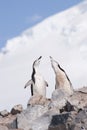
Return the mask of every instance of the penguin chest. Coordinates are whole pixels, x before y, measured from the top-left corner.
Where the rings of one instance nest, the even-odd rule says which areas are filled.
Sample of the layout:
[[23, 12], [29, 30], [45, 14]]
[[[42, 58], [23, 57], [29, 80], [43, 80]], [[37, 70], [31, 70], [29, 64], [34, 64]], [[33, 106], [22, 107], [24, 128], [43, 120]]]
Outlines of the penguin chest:
[[60, 74], [56, 75], [56, 86], [60, 87], [64, 87], [64, 88], [68, 86], [70, 86], [70, 84], [65, 75], [66, 74], [58, 73]]
[[59, 73], [61, 74], [56, 75], [56, 87], [55, 85], [56, 89], [61, 88], [62, 88], [68, 92], [68, 93], [72, 94], [73, 93], [73, 89], [72, 91], [70, 83], [69, 81], [66, 76], [66, 75]]
[[57, 74], [56, 77], [56, 86], [60, 87], [64, 86], [64, 78], [61, 74]]
[[38, 94], [41, 95], [46, 96], [46, 87], [44, 82], [45, 82], [42, 76], [40, 75], [35, 75], [35, 83], [33, 88], [34, 90], [34, 94]]

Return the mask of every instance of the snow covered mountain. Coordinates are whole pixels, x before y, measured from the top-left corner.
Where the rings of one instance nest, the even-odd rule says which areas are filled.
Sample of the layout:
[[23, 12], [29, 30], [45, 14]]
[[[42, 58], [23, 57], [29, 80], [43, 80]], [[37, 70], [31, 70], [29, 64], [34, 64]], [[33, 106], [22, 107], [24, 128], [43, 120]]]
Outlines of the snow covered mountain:
[[55, 78], [54, 73], [51, 67], [49, 57], [50, 56], [54, 57], [54, 59], [58, 61], [61, 66], [62, 67], [63, 67], [71, 80], [72, 84], [73, 84], [74, 88], [77, 88], [87, 84], [87, 2], [86, 0], [81, 3], [67, 10], [50, 17], [33, 27], [26, 30], [20, 35], [19, 36], [14, 38], [7, 41], [6, 45], [2, 50], [0, 53], [0, 105], [0, 109], [9, 108], [10, 108], [15, 104], [21, 103], [25, 106], [30, 96], [30, 89], [28, 88], [24, 91], [24, 86], [27, 81], [31, 78], [32, 69], [32, 65], [33, 61], [41, 55], [43, 56], [43, 58], [40, 66], [40, 70], [46, 81], [47, 79], [49, 86], [47, 89], [47, 96], [51, 96], [52, 91], [54, 90], [55, 82]]

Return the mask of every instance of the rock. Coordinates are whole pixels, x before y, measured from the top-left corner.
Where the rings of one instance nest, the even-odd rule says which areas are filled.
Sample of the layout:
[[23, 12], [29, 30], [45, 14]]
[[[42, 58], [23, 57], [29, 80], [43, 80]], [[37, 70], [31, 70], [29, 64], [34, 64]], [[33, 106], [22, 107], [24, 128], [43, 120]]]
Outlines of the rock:
[[44, 115], [38, 118], [32, 122], [31, 127], [32, 130], [47, 130], [50, 123], [51, 119], [49, 114], [44, 114]]
[[9, 129], [14, 128], [14, 129], [17, 128], [17, 123], [16, 116], [14, 116], [10, 114], [11, 115], [6, 116], [8, 117], [0, 118], [0, 125], [4, 125], [8, 127]]
[[0, 115], [3, 117], [5, 117], [9, 115], [9, 112], [6, 110], [4, 110], [0, 112]]
[[73, 111], [69, 113], [69, 112], [64, 114], [54, 115], [49, 126], [49, 129], [47, 130], [87, 130], [87, 116], [85, 112], [85, 110], [83, 110], [78, 113], [74, 111]]
[[85, 127], [83, 128], [87, 129], [87, 112], [85, 110], [81, 110], [83, 111], [80, 111], [77, 115], [75, 119], [76, 127], [79, 123], [79, 126], [80, 128]]
[[57, 100], [63, 98], [68, 99], [69, 96], [71, 96], [67, 93], [66, 93], [65, 89], [64, 89], [58, 88], [60, 89], [57, 89], [53, 91], [51, 99], [53, 100]]
[[67, 111], [65, 112], [70, 112], [75, 110], [73, 105], [72, 105], [67, 101], [66, 105], [61, 109], [60, 108], [60, 113], [64, 112]]
[[74, 126], [70, 129], [73, 130], [85, 130], [83, 126], [82, 128], [79, 123], [79, 126], [78, 124]]
[[83, 121], [87, 119], [87, 114], [85, 110], [83, 110], [79, 112], [75, 119], [75, 122], [80, 123], [81, 122], [85, 122]]
[[8, 129], [11, 130], [25, 130], [23, 129]]
[[21, 113], [23, 110], [23, 108], [21, 104], [14, 106], [11, 111], [11, 114], [15, 115], [16, 114]]
[[70, 130], [87, 130], [87, 115], [85, 111], [86, 110], [82, 110], [80, 111], [76, 114], [74, 115], [73, 113], [72, 116], [73, 117], [71, 122], [70, 125]]
[[8, 128], [6, 126], [0, 125], [0, 130], [8, 130]]
[[51, 122], [49, 126], [49, 129], [47, 130], [68, 130], [66, 124], [67, 120], [69, 117], [69, 113], [65, 113], [67, 114], [54, 115], [53, 116]]
[[43, 98], [45, 97], [36, 95], [32, 96], [29, 101], [27, 107], [27, 109], [23, 110], [22, 105], [17, 105], [12, 108], [11, 113], [5, 114], [5, 112], [4, 111], [0, 112], [0, 130], [87, 130], [87, 94], [85, 91], [86, 88], [82, 88], [84, 89], [79, 89], [78, 91], [74, 91], [73, 95], [70, 95], [62, 89], [56, 89], [52, 94], [52, 95], [51, 99]]
[[51, 101], [49, 105], [49, 108], [55, 108], [55, 107], [60, 110], [61, 109], [66, 105], [69, 95], [64, 91], [66, 90], [59, 89], [55, 89], [57, 90], [53, 91]]
[[80, 88], [76, 91], [80, 92], [85, 93], [87, 94], [87, 87], [81, 87], [83, 88]]
[[22, 112], [22, 113], [17, 115], [17, 118], [18, 128], [21, 128], [25, 130], [29, 130], [31, 128], [32, 124], [32, 122], [33, 122], [41, 116], [48, 111], [48, 106], [36, 105], [32, 106], [31, 104], [29, 107], [28, 105], [28, 108]]
[[48, 130], [67, 130], [65, 125], [63, 124], [59, 124], [59, 125], [54, 127], [50, 126]]
[[31, 125], [31, 129], [33, 130], [37, 130], [35, 129], [40, 130], [48, 130], [49, 125], [52, 119], [52, 116], [60, 113], [59, 112], [57, 109], [51, 109], [49, 110], [41, 116], [33, 121]]
[[61, 109], [66, 105], [67, 101], [74, 107], [74, 110], [75, 108], [78, 112], [78, 110], [83, 108], [83, 107], [87, 105], [87, 92], [86, 94], [87, 88], [85, 87], [80, 89], [77, 91], [73, 91], [75, 92], [71, 95], [70, 95], [63, 89], [56, 89], [52, 94], [51, 102], [49, 106], [49, 107], [53, 108], [51, 107], [55, 107], [60, 110]]
[[50, 101], [51, 100], [44, 97], [41, 95], [35, 95], [33, 96], [32, 96], [28, 102], [27, 106], [32, 105], [32, 106], [35, 105], [48, 105]]
[[[28, 106], [29, 107], [20, 114], [18, 114], [17, 118], [18, 128], [21, 128], [25, 130], [58, 130], [74, 130], [79, 129], [77, 130], [84, 128], [86, 129], [87, 124], [86, 112], [85, 114], [82, 113], [82, 115], [85, 115], [84, 117], [80, 115], [79, 117], [79, 115], [82, 110], [83, 106], [86, 104], [86, 100], [83, 98], [87, 96], [87, 95], [81, 92], [75, 91], [73, 95], [71, 95], [67, 94], [64, 90], [60, 89], [57, 90], [56, 90], [52, 93], [52, 97], [51, 100], [46, 99], [41, 96], [32, 96], [29, 101]], [[84, 107], [84, 108], [85, 113], [87, 109], [87, 107]], [[82, 103], [79, 106], [79, 101]], [[76, 106], [79, 109], [75, 109]], [[83, 102], [84, 100], [85, 102], [85, 103]], [[82, 109], [81, 110], [81, 111], [78, 110]], [[61, 115], [60, 113], [61, 111]], [[80, 119], [80, 123], [79, 121]]]
[[82, 92], [76, 91], [75, 91], [73, 95], [68, 98], [68, 100], [70, 103], [71, 104], [77, 108], [78, 109], [83, 109], [83, 107], [87, 105], [87, 94]]
[[1, 114], [0, 117], [1, 118], [2, 118]]
[[87, 130], [84, 126], [79, 123], [78, 123], [74, 125], [72, 125], [70, 130]]

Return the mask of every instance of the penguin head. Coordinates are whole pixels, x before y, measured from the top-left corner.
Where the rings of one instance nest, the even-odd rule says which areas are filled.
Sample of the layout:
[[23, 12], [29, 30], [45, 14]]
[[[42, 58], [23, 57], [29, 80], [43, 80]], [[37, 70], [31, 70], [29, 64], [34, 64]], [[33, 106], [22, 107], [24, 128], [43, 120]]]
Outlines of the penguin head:
[[35, 60], [33, 64], [33, 68], [35, 68], [39, 66], [42, 56], [39, 57], [39, 58]]
[[58, 62], [56, 61], [50, 56], [51, 65], [55, 72], [58, 70], [58, 66], [59, 66]]

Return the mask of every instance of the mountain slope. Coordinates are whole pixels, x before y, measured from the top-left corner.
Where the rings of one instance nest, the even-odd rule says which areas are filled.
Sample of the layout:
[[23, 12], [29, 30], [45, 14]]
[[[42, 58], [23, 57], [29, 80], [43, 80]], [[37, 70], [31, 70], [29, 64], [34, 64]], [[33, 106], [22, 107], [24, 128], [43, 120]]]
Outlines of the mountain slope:
[[[6, 45], [2, 50], [0, 54], [0, 86], [1, 84], [0, 91], [0, 103], [2, 104], [1, 108], [2, 110], [4, 106], [10, 107], [18, 103], [26, 104], [26, 102], [30, 95], [30, 89], [24, 90], [24, 86], [26, 82], [30, 79], [32, 71], [32, 65], [33, 61], [41, 55], [43, 56], [43, 58], [40, 66], [40, 70], [45, 79], [48, 81], [49, 86], [47, 89], [47, 96], [50, 96], [53, 90], [54, 90], [55, 82], [55, 77], [52, 69], [50, 64], [49, 57], [50, 55], [56, 59], [59, 63], [65, 70], [70, 78], [72, 83], [75, 89], [76, 88], [80, 87], [83, 85], [87, 85], [86, 72], [87, 74], [87, 24], [86, 26], [87, 20], [87, 1], [83, 1], [83, 2], [76, 6], [65, 11], [50, 17], [32, 28], [26, 30], [19, 36], [12, 39], [8, 40]], [[8, 100], [10, 102], [11, 106], [8, 104]]]

